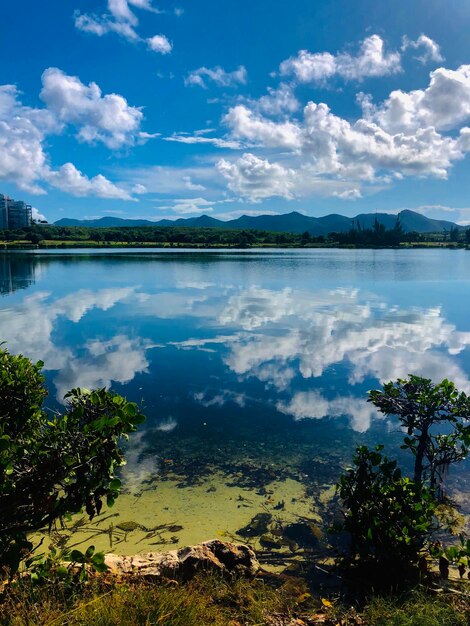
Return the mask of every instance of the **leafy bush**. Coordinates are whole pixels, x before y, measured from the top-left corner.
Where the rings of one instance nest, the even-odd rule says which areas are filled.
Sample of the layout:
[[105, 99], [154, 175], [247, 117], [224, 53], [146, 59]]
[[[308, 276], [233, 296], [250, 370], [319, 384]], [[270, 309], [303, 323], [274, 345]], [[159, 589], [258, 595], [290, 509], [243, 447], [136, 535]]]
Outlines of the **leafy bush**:
[[403, 477], [396, 461], [389, 460], [381, 454], [383, 446], [378, 446], [373, 452], [364, 446], [357, 449], [353, 462], [354, 466], [341, 477], [338, 487], [339, 493], [347, 511], [341, 528], [349, 533], [351, 541], [349, 564], [357, 562], [366, 567], [376, 567], [382, 571], [390, 570], [401, 571], [417, 563], [428, 533], [432, 529], [436, 503], [430, 492], [425, 488], [412, 482], [409, 478]]
[[66, 395], [67, 407], [63, 414], [53, 413], [42, 408], [47, 394], [41, 369], [43, 362], [34, 364], [26, 357], [11, 355], [8, 351], [0, 349], [0, 566], [14, 572], [18, 569], [20, 562], [33, 548], [27, 534], [38, 529], [51, 526], [67, 514], [79, 512], [84, 506], [90, 518], [99, 513], [104, 498], [111, 507], [119, 493], [121, 484], [114, 471], [124, 462], [123, 453], [118, 444], [121, 438], [132, 432], [145, 419], [136, 406], [120, 396], [103, 389], [93, 391], [74, 389]]

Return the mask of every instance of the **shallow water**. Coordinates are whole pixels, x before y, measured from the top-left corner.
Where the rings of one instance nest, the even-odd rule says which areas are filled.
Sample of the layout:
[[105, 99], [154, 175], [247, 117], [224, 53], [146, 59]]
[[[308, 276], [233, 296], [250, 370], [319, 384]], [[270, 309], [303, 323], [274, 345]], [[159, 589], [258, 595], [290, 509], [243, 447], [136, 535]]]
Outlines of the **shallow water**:
[[[390, 453], [400, 454], [396, 424], [378, 415], [366, 401], [366, 391], [383, 381], [413, 373], [439, 380], [448, 376], [463, 390], [470, 391], [470, 252], [463, 250], [319, 250], [207, 251], [56, 251], [44, 253], [5, 253], [0, 255], [0, 337], [11, 350], [45, 362], [50, 408], [58, 408], [66, 391], [73, 387], [108, 386], [142, 404], [148, 420], [128, 444], [128, 465], [123, 469], [124, 492], [113, 509], [106, 511], [93, 523], [79, 521], [68, 545], [84, 540], [104, 549], [127, 553], [178, 546], [218, 536], [244, 538], [259, 547], [259, 535], [245, 537], [235, 534], [260, 512], [270, 516], [270, 528], [304, 518], [321, 527], [331, 516], [332, 486], [358, 443], [385, 442]], [[449, 477], [449, 486], [467, 509], [470, 472], [463, 466]]]

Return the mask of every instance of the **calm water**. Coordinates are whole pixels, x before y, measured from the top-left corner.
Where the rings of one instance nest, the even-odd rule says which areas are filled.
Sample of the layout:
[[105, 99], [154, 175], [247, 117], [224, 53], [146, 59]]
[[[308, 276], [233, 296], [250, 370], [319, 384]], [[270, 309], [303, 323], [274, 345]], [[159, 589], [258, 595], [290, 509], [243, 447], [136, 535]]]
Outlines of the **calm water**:
[[[219, 535], [231, 536], [262, 511], [283, 524], [306, 518], [321, 524], [328, 515], [335, 481], [358, 443], [384, 441], [391, 452], [399, 454], [397, 425], [379, 416], [365, 400], [367, 390], [386, 380], [413, 373], [439, 380], [448, 376], [463, 390], [470, 391], [470, 252], [448, 250], [317, 250], [211, 253], [196, 252], [94, 253], [6, 253], [1, 255], [0, 339], [7, 342], [8, 349], [44, 361], [49, 391], [48, 406], [56, 409], [69, 388], [108, 386], [142, 404], [149, 420], [130, 441], [124, 473], [125, 493], [113, 509], [104, 513], [97, 524], [81, 526], [79, 537], [94, 537], [94, 543], [125, 553], [153, 549], [155, 545], [186, 544]], [[470, 483], [467, 469], [462, 468], [449, 479], [458, 485], [462, 505]]]

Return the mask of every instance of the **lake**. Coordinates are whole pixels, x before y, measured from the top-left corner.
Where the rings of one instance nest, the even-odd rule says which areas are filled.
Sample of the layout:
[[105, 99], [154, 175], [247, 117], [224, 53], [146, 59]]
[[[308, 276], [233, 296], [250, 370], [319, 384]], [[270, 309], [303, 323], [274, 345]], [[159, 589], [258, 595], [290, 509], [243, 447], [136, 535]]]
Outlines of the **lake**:
[[[104, 549], [124, 553], [164, 549], [219, 537], [247, 538], [258, 548], [260, 535], [246, 530], [254, 516], [284, 525], [307, 519], [322, 529], [333, 514], [334, 485], [358, 444], [384, 442], [389, 453], [400, 456], [397, 424], [379, 414], [366, 401], [366, 390], [380, 386], [380, 382], [415, 373], [434, 379], [451, 378], [461, 390], [470, 391], [470, 252], [463, 250], [359, 250], [305, 249], [242, 251], [48, 251], [0, 253], [0, 338], [11, 352], [44, 361], [51, 409], [59, 409], [69, 388], [109, 386], [142, 405], [148, 422], [128, 441], [123, 493], [113, 508], [105, 511], [92, 523], [77, 518], [69, 546], [84, 540]], [[470, 475], [467, 465], [450, 474], [448, 488], [467, 512]]]

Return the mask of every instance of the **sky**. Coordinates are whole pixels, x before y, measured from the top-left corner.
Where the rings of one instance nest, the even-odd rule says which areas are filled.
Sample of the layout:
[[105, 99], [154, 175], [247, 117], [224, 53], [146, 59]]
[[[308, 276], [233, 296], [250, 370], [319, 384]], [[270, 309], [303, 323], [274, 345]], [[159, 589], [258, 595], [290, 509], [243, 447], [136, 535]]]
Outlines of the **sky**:
[[194, 217], [205, 214], [225, 220], [247, 215], [299, 211], [312, 216], [412, 209], [434, 218], [470, 223], [470, 3], [466, 0], [218, 0], [19, 0], [2, 2], [0, 50], [0, 192], [32, 204], [35, 216], [52, 222], [65, 217], [85, 219], [109, 216], [152, 219]]

